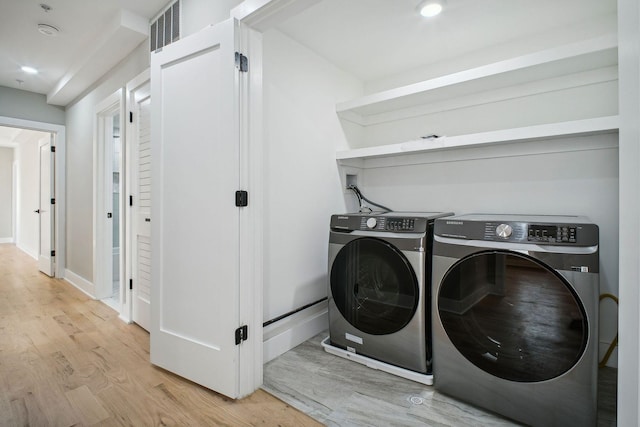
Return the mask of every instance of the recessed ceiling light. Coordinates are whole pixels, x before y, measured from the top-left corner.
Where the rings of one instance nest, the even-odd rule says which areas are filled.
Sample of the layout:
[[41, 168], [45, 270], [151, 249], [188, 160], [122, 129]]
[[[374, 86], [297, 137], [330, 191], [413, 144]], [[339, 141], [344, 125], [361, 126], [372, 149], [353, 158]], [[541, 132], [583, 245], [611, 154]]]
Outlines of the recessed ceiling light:
[[420, 14], [425, 17], [432, 17], [437, 15], [441, 13], [443, 9], [444, 2], [440, 0], [427, 0], [419, 5], [418, 9]]
[[59, 29], [51, 25], [47, 24], [38, 24], [37, 28], [40, 33], [47, 36], [55, 36], [59, 33]]
[[38, 74], [38, 70], [32, 67], [26, 66], [22, 66], [21, 68], [23, 72], [30, 74]]

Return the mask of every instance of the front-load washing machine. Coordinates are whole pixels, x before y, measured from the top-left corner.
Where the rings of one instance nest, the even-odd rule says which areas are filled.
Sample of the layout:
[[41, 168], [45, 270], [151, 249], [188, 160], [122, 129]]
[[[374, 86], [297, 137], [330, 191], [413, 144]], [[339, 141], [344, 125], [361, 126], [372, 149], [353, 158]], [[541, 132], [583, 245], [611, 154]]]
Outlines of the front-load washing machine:
[[434, 387], [439, 391], [530, 425], [541, 426], [594, 426], [597, 420], [597, 388], [599, 265], [599, 228], [583, 217], [563, 216], [479, 215], [460, 215], [439, 220], [435, 222], [433, 256], [433, 339]]
[[387, 213], [358, 213], [332, 216], [330, 226], [329, 251], [329, 274], [328, 305], [330, 345], [336, 348], [393, 366], [423, 374], [431, 374], [430, 298], [431, 250], [434, 219], [452, 214], [440, 213], [420, 213], [391, 212]]

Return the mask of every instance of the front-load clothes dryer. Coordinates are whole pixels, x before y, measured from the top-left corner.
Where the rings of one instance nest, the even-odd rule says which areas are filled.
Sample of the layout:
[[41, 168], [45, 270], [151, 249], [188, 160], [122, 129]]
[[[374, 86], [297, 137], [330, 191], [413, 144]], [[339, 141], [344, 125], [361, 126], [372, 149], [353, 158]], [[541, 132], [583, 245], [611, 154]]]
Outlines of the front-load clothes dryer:
[[584, 217], [562, 216], [482, 215], [462, 215], [437, 220], [435, 224], [433, 255], [433, 341], [434, 385], [437, 390], [529, 425], [540, 426], [594, 426], [597, 420], [598, 307], [599, 295], [599, 228]]
[[381, 214], [376, 213], [335, 215], [331, 217], [329, 245], [329, 270], [328, 311], [330, 327], [330, 344], [334, 347], [397, 367], [425, 374], [431, 373], [430, 300], [431, 250], [434, 219], [451, 214], [390, 212]]

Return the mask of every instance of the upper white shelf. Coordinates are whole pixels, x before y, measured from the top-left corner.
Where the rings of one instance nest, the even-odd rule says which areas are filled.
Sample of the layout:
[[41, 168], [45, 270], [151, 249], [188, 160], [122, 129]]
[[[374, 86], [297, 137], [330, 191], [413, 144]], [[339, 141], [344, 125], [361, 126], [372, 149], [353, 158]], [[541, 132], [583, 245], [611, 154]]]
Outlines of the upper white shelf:
[[336, 160], [375, 158], [420, 153], [429, 151], [477, 146], [529, 141], [564, 137], [581, 136], [617, 132], [619, 128], [619, 116], [611, 116], [572, 121], [532, 126], [486, 132], [455, 136], [416, 140], [395, 144], [362, 148], [336, 152]]
[[431, 103], [460, 96], [521, 84], [527, 82], [562, 76], [584, 71], [617, 65], [617, 35], [608, 35], [599, 38], [587, 40], [517, 57], [401, 87], [368, 95], [361, 98], [337, 104], [336, 110], [340, 117], [364, 125], [369, 124], [367, 118], [379, 114]]

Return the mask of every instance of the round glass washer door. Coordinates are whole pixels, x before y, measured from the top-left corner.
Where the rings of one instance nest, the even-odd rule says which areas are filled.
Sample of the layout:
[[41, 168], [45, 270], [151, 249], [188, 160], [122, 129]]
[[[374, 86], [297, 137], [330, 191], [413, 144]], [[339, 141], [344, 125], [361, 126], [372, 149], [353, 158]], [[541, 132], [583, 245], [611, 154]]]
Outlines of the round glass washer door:
[[419, 301], [419, 288], [415, 273], [406, 257], [394, 246], [380, 239], [364, 237], [354, 240], [346, 244], [338, 253], [332, 265], [330, 276], [330, 286], [333, 299], [342, 316], [353, 326], [363, 332], [374, 335], [390, 334], [398, 331], [405, 327], [413, 317]]
[[460, 260], [449, 269], [442, 281], [438, 296], [438, 315], [449, 338], [458, 351], [475, 366], [492, 375], [503, 379], [520, 382], [535, 382], [548, 380], [564, 374], [576, 364], [586, 348], [588, 333], [587, 320], [584, 309], [572, 288], [561, 275], [529, 256], [507, 251], [489, 251], [476, 253]]

